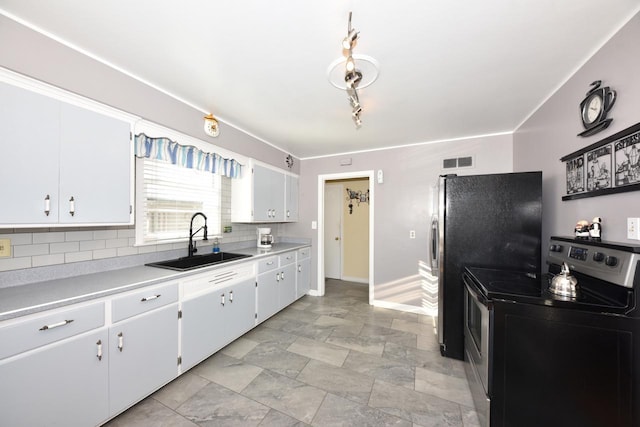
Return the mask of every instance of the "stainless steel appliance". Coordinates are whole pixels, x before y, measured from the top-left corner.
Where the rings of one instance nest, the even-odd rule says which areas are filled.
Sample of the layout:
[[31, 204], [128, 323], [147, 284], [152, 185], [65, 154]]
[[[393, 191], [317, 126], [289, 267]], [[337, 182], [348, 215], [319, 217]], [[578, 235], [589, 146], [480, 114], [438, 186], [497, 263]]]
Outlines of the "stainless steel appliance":
[[466, 176], [446, 175], [439, 178], [436, 198], [438, 202], [432, 219], [430, 253], [432, 272], [438, 276], [438, 317], [437, 330], [442, 355], [462, 360], [464, 356], [463, 312], [464, 308], [462, 270], [465, 265], [472, 265], [496, 268], [506, 268], [539, 273], [541, 268], [542, 172], [499, 174]]
[[[548, 252], [549, 273], [538, 277], [526, 272], [498, 269], [466, 267], [463, 276], [466, 304], [465, 315], [465, 368], [482, 426], [582, 426], [640, 426], [640, 308], [636, 290], [640, 285], [640, 247], [608, 242], [599, 242], [552, 236]], [[549, 291], [554, 278], [561, 273], [564, 262], [579, 285], [576, 295], [560, 295]]]
[[257, 248], [271, 248], [273, 243], [275, 243], [273, 236], [271, 233], [271, 228], [257, 228]]

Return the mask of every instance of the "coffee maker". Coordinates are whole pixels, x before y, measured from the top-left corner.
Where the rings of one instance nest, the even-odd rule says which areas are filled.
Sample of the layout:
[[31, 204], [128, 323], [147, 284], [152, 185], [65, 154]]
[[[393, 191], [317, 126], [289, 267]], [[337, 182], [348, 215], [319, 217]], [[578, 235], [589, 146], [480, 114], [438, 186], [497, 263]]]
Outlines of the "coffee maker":
[[271, 233], [271, 228], [257, 228], [257, 248], [271, 248], [273, 243], [275, 242]]

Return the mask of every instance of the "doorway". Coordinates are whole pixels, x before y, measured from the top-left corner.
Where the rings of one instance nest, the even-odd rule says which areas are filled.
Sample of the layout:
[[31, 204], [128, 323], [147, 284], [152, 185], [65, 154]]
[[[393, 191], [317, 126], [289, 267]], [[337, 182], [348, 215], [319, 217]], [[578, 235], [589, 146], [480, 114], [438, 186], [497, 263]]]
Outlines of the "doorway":
[[[356, 250], [350, 249], [351, 252], [364, 257], [364, 266], [368, 274], [360, 274], [366, 278], [359, 280], [367, 283], [369, 288], [369, 304], [374, 300], [373, 285], [373, 261], [374, 245], [373, 232], [374, 202], [373, 171], [364, 171], [347, 173], [324, 175], [319, 175], [318, 188], [318, 291], [318, 295], [324, 295], [326, 278], [335, 278], [349, 280], [353, 280], [349, 268], [355, 266], [356, 261], [347, 265], [347, 274], [345, 274], [344, 228], [342, 219], [336, 213], [340, 208], [341, 216], [344, 217], [345, 207], [349, 202], [354, 207], [347, 208], [355, 212], [358, 208], [359, 204], [368, 203], [368, 219], [359, 222], [365, 226], [364, 235], [356, 244], [363, 246], [365, 250]], [[353, 198], [348, 201], [348, 193], [346, 189], [351, 179], [354, 183], [352, 187], [357, 187], [354, 182], [358, 181], [365, 182], [368, 190], [368, 201]], [[366, 191], [359, 190], [362, 196]], [[342, 185], [335, 185], [340, 181]], [[349, 221], [356, 217], [350, 217]]]

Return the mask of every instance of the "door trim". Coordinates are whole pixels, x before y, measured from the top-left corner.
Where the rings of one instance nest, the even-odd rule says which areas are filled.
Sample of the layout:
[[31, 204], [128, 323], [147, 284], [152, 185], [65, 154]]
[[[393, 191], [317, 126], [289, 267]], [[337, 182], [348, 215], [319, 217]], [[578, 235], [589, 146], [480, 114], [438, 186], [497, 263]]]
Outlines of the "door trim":
[[374, 298], [374, 228], [374, 223], [375, 183], [373, 170], [318, 175], [318, 212], [317, 216], [318, 220], [318, 228], [317, 232], [318, 246], [317, 291], [309, 293], [313, 295], [321, 296], [325, 294], [324, 249], [325, 245], [324, 238], [324, 193], [326, 181], [345, 179], [362, 178], [369, 178], [369, 282], [369, 304], [373, 304]]

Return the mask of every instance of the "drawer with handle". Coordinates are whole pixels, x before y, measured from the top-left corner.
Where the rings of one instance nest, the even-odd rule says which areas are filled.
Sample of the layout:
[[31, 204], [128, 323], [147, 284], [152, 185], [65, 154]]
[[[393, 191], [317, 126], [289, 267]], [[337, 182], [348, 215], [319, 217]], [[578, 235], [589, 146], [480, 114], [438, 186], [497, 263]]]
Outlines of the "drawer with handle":
[[122, 320], [178, 301], [178, 282], [157, 287], [147, 288], [141, 291], [137, 291], [121, 297], [115, 298], [112, 303], [112, 320], [114, 323]]
[[279, 259], [280, 265], [281, 267], [295, 262], [296, 260], [296, 253], [295, 251], [291, 251], [283, 254], [279, 255]]
[[61, 310], [10, 323], [5, 326], [0, 326], [0, 359], [2, 359], [67, 338], [101, 327], [105, 324], [105, 313], [104, 302], [89, 305]]
[[297, 259], [300, 260], [305, 259], [310, 257], [310, 252], [311, 248], [309, 247], [304, 247], [306, 248], [299, 249], [297, 252]]
[[259, 274], [275, 269], [279, 267], [278, 261], [278, 257], [274, 256], [258, 260], [257, 265], [258, 263], [258, 274]]

